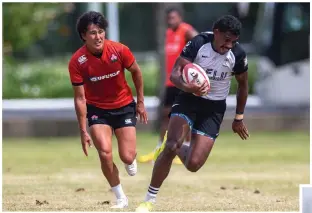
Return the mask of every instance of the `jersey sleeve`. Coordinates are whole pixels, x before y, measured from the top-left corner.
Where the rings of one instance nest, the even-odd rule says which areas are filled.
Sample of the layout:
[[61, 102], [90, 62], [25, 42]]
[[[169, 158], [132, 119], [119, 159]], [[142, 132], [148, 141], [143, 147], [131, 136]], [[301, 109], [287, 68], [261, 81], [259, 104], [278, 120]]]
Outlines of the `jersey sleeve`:
[[233, 52], [234, 52], [235, 58], [235, 64], [233, 68], [234, 73], [236, 74], [240, 74], [246, 72], [248, 69], [248, 65], [247, 56], [245, 52], [239, 44], [237, 44]]
[[184, 31], [186, 32], [190, 30], [191, 30], [195, 29], [189, 24], [184, 24], [183, 27]]
[[198, 35], [193, 38], [193, 39], [188, 42], [187, 43], [183, 49], [180, 55], [181, 57], [186, 59], [192, 62], [194, 62], [195, 59], [200, 48], [204, 45], [205, 41], [204, 37], [200, 35]]
[[73, 86], [79, 86], [84, 84], [83, 77], [84, 76], [82, 76], [77, 63], [75, 63], [75, 61], [71, 59], [71, 61], [69, 63], [68, 68], [70, 76], [70, 79]]
[[128, 47], [124, 45], [122, 45], [122, 61], [123, 67], [125, 67], [127, 69], [131, 67], [135, 60], [135, 57], [134, 56]]

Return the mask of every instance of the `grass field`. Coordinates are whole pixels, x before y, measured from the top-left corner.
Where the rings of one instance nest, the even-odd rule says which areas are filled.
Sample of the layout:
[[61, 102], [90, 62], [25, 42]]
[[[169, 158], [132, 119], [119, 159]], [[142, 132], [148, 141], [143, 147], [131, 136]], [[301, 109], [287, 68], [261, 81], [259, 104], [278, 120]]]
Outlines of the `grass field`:
[[[289, 133], [253, 133], [248, 141], [243, 141], [231, 133], [221, 133], [208, 160], [203, 168], [196, 173], [188, 172], [182, 165], [174, 165], [168, 178], [164, 183], [158, 195], [155, 211], [299, 211], [299, 184], [309, 184], [309, 133]], [[78, 138], [49, 138], [45, 139], [3, 139], [3, 211], [111, 211], [109, 207], [115, 199], [101, 173], [97, 153], [93, 147], [89, 152], [89, 158], [84, 157]], [[124, 211], [134, 211], [139, 202], [144, 198], [150, 179], [152, 168], [151, 164], [139, 164], [139, 170], [137, 175], [133, 177], [128, 177], [116, 151], [116, 145], [114, 141], [114, 155], [119, 169], [124, 190], [129, 197], [129, 208]], [[138, 154], [149, 152], [154, 146], [157, 140], [157, 134], [141, 133], [138, 136]]]

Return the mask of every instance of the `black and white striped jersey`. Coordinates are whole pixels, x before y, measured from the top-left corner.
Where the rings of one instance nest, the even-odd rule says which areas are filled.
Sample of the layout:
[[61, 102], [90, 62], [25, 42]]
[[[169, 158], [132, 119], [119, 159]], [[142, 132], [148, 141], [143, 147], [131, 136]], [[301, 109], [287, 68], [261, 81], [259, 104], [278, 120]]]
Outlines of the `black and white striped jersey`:
[[210, 82], [210, 90], [206, 96], [202, 96], [202, 98], [213, 100], [224, 100], [228, 96], [232, 77], [233, 75], [242, 73], [248, 71], [248, 66], [247, 57], [245, 52], [242, 48], [239, 43], [236, 43], [233, 48], [223, 55], [220, 54], [215, 51], [212, 46], [212, 42], [215, 35], [211, 32], [204, 32], [196, 36], [190, 41], [187, 43], [182, 51], [180, 56], [192, 62], [197, 64], [203, 68], [208, 75]]

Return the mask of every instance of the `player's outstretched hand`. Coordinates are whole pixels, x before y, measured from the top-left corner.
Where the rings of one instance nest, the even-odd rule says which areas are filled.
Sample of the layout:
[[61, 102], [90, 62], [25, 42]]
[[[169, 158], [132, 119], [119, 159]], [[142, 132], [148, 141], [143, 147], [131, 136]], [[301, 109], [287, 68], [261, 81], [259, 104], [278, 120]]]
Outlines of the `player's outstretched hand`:
[[85, 155], [88, 156], [88, 150], [87, 152], [88, 147], [89, 147], [93, 146], [91, 144], [91, 138], [89, 134], [87, 133], [89, 132], [82, 132], [81, 134], [81, 138], [82, 148]]
[[235, 134], [236, 132], [242, 139], [243, 140], [247, 140], [247, 139], [249, 136], [248, 130], [247, 129], [243, 121], [244, 120], [239, 121], [235, 121], [235, 119], [232, 124], [232, 128]]
[[148, 119], [146, 110], [144, 104], [144, 102], [140, 101], [139, 100], [136, 107], [137, 117], [140, 121], [142, 123], [143, 123], [147, 124]]

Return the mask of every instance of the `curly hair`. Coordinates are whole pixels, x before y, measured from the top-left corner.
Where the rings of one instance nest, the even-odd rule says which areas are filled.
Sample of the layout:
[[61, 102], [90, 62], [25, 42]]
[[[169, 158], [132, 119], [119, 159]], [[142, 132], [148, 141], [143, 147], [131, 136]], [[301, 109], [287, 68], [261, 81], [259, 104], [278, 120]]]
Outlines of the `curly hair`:
[[82, 39], [82, 34], [84, 34], [87, 32], [89, 24], [94, 24], [98, 26], [99, 28], [104, 29], [105, 32], [107, 27], [108, 27], [108, 23], [104, 16], [101, 13], [93, 11], [90, 11], [83, 14], [78, 18], [76, 26], [76, 29], [82, 41], [84, 41], [83, 37]]
[[231, 15], [226, 15], [221, 17], [216, 21], [214, 22], [213, 26], [213, 30], [216, 29], [217, 29], [221, 32], [229, 32], [234, 35], [238, 36], [240, 35], [240, 31], [242, 27], [242, 25], [240, 21], [235, 17]]

